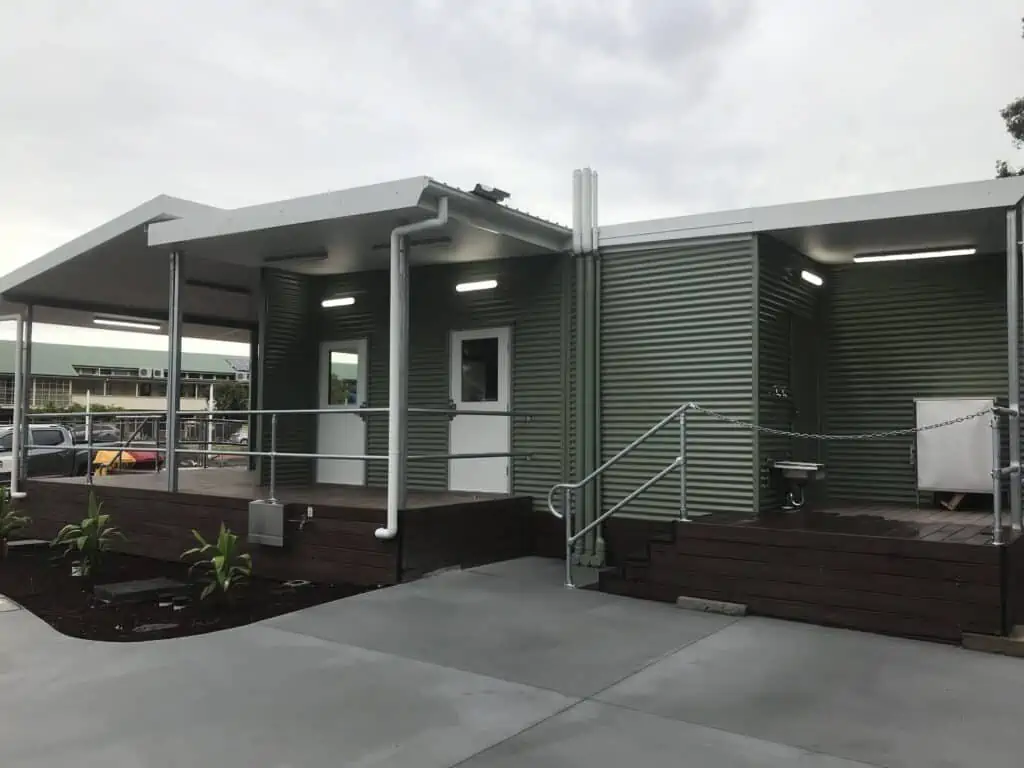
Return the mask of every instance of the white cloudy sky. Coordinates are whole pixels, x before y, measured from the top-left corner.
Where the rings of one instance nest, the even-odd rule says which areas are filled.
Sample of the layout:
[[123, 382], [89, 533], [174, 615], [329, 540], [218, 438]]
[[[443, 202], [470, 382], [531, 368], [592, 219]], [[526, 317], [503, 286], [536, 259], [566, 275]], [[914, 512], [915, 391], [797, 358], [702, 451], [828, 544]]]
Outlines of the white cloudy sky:
[[[481, 180], [513, 191], [513, 204], [561, 221], [569, 220], [571, 169], [591, 164], [601, 177], [601, 219], [605, 223], [725, 208], [986, 178], [999, 158], [1023, 161], [1010, 145], [997, 110], [1024, 91], [1024, 45], [1020, 33], [1023, 0], [548, 0], [189, 0], [158, 4], [132, 0], [3, 0], [0, 4], [0, 272], [6, 272], [161, 192], [228, 207], [421, 174], [466, 187]], [[156, 338], [53, 328], [37, 331], [36, 339], [135, 346], [162, 345]]]

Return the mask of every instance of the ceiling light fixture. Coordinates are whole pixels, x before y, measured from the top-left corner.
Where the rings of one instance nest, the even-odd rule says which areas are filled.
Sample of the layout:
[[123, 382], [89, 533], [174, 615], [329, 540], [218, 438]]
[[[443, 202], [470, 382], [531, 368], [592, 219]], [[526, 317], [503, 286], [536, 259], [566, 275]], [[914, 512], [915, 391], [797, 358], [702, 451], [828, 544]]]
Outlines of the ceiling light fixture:
[[343, 296], [341, 297], [336, 297], [325, 299], [321, 302], [321, 308], [332, 308], [350, 306], [355, 303], [355, 298], [351, 296]]
[[854, 263], [873, 263], [915, 260], [973, 255], [977, 253], [977, 249], [973, 247], [898, 253], [865, 254], [853, 257]]
[[800, 273], [801, 279], [808, 283], [819, 287], [823, 285], [824, 281], [822, 277], [815, 273], [803, 269]]
[[127, 319], [106, 317], [94, 317], [93, 323], [97, 325], [118, 328], [133, 330], [152, 331], [158, 331], [162, 330], [162, 326], [157, 323], [131, 319]]
[[455, 288], [457, 292], [462, 293], [489, 290], [495, 289], [498, 285], [497, 281], [493, 279], [477, 281], [457, 284]]

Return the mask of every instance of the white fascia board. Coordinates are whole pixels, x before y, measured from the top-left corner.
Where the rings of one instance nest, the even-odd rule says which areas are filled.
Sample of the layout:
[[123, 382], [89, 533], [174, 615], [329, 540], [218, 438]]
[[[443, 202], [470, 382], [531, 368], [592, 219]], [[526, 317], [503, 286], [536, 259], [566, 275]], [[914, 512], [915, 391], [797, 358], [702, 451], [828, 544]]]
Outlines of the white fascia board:
[[330, 192], [217, 212], [212, 215], [197, 216], [159, 224], [149, 227], [149, 246], [170, 245], [225, 236], [417, 207], [429, 180], [424, 176]]
[[806, 202], [634, 222], [600, 228], [600, 246], [612, 247], [661, 241], [682, 240], [721, 235], [763, 232], [848, 223], [991, 209], [1007, 209], [1019, 204], [1024, 196], [1024, 177], [1007, 178]]
[[64, 264], [83, 254], [140, 226], [157, 222], [209, 214], [220, 209], [192, 201], [165, 195], [160, 195], [114, 219], [64, 244], [44, 255], [16, 269], [0, 278], [0, 294], [13, 290], [24, 283]]

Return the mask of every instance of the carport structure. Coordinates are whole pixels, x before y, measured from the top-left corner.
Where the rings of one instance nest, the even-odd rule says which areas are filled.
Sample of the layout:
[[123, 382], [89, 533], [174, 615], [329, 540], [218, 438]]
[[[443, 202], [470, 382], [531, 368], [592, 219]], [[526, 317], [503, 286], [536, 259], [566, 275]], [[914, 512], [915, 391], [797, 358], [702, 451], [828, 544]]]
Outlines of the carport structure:
[[[250, 343], [252, 352], [252, 435], [253, 455], [268, 454], [270, 410], [318, 410], [285, 391], [292, 385], [308, 394], [307, 382], [298, 382], [297, 371], [269, 370], [266, 355], [289, 345], [310, 352], [308, 335], [318, 335], [326, 322], [312, 315], [353, 308], [356, 315], [385, 298], [388, 308], [386, 370], [371, 364], [361, 376], [387, 375], [388, 407], [369, 408], [362, 397], [355, 405], [365, 419], [378, 412], [387, 413], [387, 518], [377, 535], [385, 540], [395, 535], [399, 511], [406, 503], [410, 271], [433, 266], [484, 272], [516, 269], [511, 262], [540, 260], [560, 271], [571, 240], [571, 230], [500, 204], [508, 194], [479, 185], [470, 193], [423, 176], [229, 210], [162, 195], [0, 279], [1, 312], [18, 315], [23, 334], [22, 379], [31, 371], [31, 324], [35, 322], [148, 331], [169, 336], [167, 424], [176, 425], [182, 336]], [[377, 283], [381, 274], [390, 274], [386, 294], [348, 296], [332, 301], [333, 284], [349, 275]], [[180, 490], [175, 441], [167, 442], [167, 491]], [[292, 451], [277, 472], [288, 482], [290, 468], [314, 466], [315, 460], [297, 456], [318, 451]], [[307, 422], [301, 427], [282, 429], [281, 439], [306, 443], [318, 424]], [[509, 447], [480, 451], [480, 460], [513, 453]], [[470, 313], [481, 301], [462, 294]], [[289, 330], [285, 327], [300, 314], [307, 322]], [[453, 294], [436, 298], [439, 308], [454, 301]], [[507, 424], [512, 408], [506, 397], [503, 413]], [[261, 462], [260, 477], [268, 479], [268, 462]], [[383, 456], [367, 457], [349, 463], [366, 464]], [[516, 311], [528, 313], [525, 303]]]

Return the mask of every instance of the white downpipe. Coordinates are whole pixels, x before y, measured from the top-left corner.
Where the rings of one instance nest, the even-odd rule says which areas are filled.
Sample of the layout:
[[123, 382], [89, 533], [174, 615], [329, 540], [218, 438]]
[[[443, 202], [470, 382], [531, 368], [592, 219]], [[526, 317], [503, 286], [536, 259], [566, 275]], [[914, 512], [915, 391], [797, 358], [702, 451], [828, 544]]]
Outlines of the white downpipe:
[[23, 374], [24, 318], [19, 315], [14, 318], [16, 326], [15, 337], [13, 426], [12, 437], [12, 463], [10, 487], [10, 499], [22, 499], [26, 497], [25, 493], [20, 490], [21, 454], [21, 437], [23, 433], [25, 417], [23, 409], [23, 399], [24, 387]]
[[389, 367], [387, 511], [386, 526], [376, 529], [375, 536], [380, 540], [394, 539], [398, 532], [398, 513], [405, 500], [405, 474], [404, 438], [406, 431], [408, 347], [408, 296], [409, 276], [408, 251], [405, 237], [413, 233], [445, 226], [448, 222], [448, 197], [441, 197], [438, 202], [436, 217], [397, 227], [391, 232], [390, 247]]

